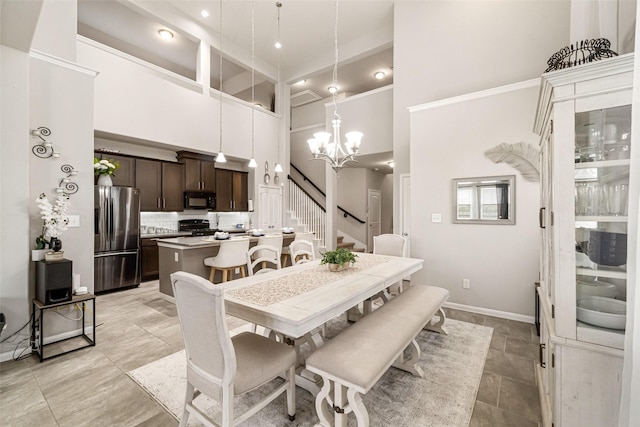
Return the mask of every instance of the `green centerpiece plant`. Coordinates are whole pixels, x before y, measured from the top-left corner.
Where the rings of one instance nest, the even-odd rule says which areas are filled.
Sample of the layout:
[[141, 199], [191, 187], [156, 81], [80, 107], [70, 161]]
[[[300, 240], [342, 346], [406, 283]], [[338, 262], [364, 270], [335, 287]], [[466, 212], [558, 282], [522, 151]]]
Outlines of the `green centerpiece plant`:
[[347, 249], [343, 248], [339, 248], [333, 251], [327, 251], [322, 254], [321, 264], [327, 264], [330, 271], [339, 271], [348, 268], [357, 261], [357, 255]]

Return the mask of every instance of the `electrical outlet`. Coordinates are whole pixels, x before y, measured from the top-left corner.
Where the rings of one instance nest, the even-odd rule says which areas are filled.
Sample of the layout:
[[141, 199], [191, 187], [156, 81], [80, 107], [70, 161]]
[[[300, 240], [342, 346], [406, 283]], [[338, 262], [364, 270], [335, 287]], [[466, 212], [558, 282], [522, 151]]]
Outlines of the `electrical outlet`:
[[463, 279], [462, 281], [462, 285], [463, 289], [470, 289], [470, 279]]
[[439, 213], [432, 213], [432, 223], [440, 223], [442, 220], [442, 215]]
[[179, 262], [179, 257], [178, 252], [174, 252], [174, 260], [175, 262]]

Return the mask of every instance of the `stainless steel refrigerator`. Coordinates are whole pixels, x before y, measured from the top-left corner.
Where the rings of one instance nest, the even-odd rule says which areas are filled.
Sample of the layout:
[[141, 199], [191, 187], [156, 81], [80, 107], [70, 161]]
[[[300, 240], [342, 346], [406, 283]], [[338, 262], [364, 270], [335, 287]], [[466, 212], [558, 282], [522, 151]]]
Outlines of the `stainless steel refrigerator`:
[[95, 186], [94, 193], [94, 292], [98, 293], [115, 289], [137, 286], [140, 282], [139, 260], [140, 256], [139, 237], [140, 205], [139, 190], [127, 187], [119, 187]]

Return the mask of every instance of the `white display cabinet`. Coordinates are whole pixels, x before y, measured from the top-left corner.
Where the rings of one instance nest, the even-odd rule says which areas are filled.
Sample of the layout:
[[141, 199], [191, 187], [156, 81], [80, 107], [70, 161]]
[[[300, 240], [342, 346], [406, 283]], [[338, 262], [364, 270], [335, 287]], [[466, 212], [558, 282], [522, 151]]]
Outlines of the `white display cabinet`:
[[539, 296], [541, 325], [541, 362], [537, 367], [543, 413], [544, 425], [559, 427], [617, 425], [622, 370], [627, 287], [634, 285], [627, 282], [627, 254], [628, 194], [638, 189], [630, 188], [631, 152], [637, 148], [631, 146], [631, 114], [633, 67], [633, 55], [625, 55], [542, 75], [540, 94], [534, 129], [541, 137], [541, 200], [540, 213], [541, 243]]

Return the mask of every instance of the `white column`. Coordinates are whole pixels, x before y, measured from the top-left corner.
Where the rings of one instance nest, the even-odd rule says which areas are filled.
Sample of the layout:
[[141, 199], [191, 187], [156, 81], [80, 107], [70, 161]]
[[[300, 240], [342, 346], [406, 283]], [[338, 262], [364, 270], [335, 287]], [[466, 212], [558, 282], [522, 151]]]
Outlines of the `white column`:
[[338, 194], [337, 175], [328, 163], [325, 162], [326, 201], [326, 221], [325, 244], [326, 250], [335, 250], [337, 241], [337, 230], [338, 216], [337, 212]]
[[202, 85], [203, 94], [209, 94], [210, 78], [210, 46], [201, 39], [198, 48], [197, 56], [196, 73], [196, 81]]

